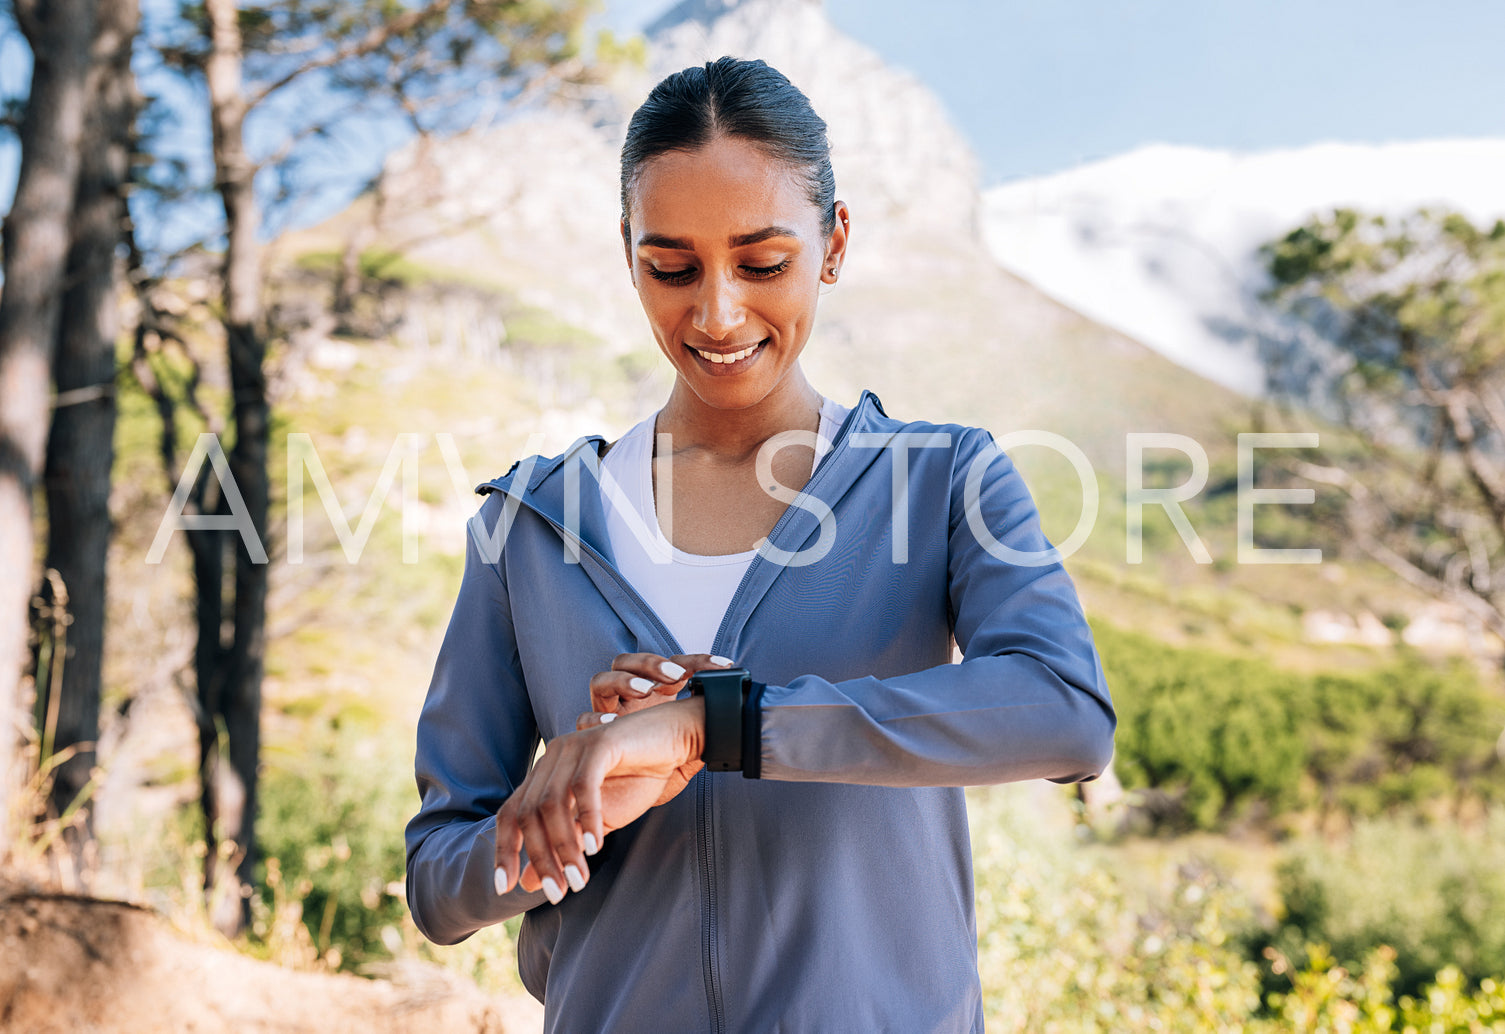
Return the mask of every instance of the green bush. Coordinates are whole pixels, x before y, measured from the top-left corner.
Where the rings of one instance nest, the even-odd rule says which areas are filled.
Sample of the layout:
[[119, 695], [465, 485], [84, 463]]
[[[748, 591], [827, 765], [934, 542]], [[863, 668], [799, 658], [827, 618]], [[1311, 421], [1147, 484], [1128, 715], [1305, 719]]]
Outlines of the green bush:
[[1452, 826], [1423, 825], [1413, 820], [1388, 818], [1360, 821], [1345, 844], [1331, 847], [1317, 840], [1292, 847], [1278, 870], [1278, 887], [1287, 912], [1273, 939], [1274, 946], [1288, 953], [1304, 943], [1324, 943], [1345, 965], [1357, 965], [1382, 944], [1394, 949], [1400, 991], [1414, 993], [1447, 966], [1456, 966], [1465, 979], [1475, 982], [1505, 974], [1505, 811], [1495, 810], [1480, 831], [1465, 831]]
[[1235, 1030], [1259, 1008], [1259, 975], [1236, 934], [1252, 921], [1250, 908], [1233, 887], [1205, 864], [1179, 867], [1169, 892], [1146, 903], [1134, 903], [1103, 859], [1081, 850], [1031, 808], [1025, 787], [987, 787], [968, 790], [973, 842], [979, 957], [989, 1031], [1126, 1032]]
[[1172, 647], [1142, 635], [1093, 624], [1119, 717], [1116, 769], [1126, 787], [1147, 791], [1149, 819], [1160, 827], [1215, 829], [1241, 817], [1318, 807], [1360, 817], [1469, 795], [1486, 800], [1500, 797], [1503, 770], [1494, 748], [1505, 710], [1461, 660], [1436, 667], [1411, 653], [1368, 673], [1309, 675], [1284, 671], [1264, 660], [1237, 658], [1204, 649]]
[[[1497, 976], [1470, 977], [1474, 966], [1499, 965], [1480, 958], [1464, 963], [1469, 950], [1461, 940], [1431, 958], [1440, 960], [1437, 970], [1406, 979], [1395, 949], [1376, 943], [1342, 964], [1324, 943], [1311, 943], [1304, 933], [1323, 937], [1329, 929], [1292, 930], [1285, 949], [1262, 942], [1253, 907], [1239, 887], [1207, 862], [1158, 863], [1147, 888], [1134, 893], [1122, 846], [1082, 850], [1059, 825], [1043, 820], [1053, 802], [1032, 800], [1027, 786], [972, 787], [967, 790], [973, 844], [979, 957], [988, 1030], [1061, 1034], [1220, 1031], [1277, 1034], [1317, 1032], [1437, 1034], [1505, 1034], [1505, 992]], [[1488, 836], [1440, 835], [1441, 840], [1411, 837], [1408, 852], [1418, 862], [1432, 852], [1445, 870], [1465, 839], [1472, 853], [1463, 883], [1497, 886], [1505, 869], [1497, 855], [1505, 849], [1498, 815]], [[1474, 901], [1470, 925], [1446, 936], [1478, 939], [1490, 917], [1503, 915], [1492, 891], [1456, 899]], [[1404, 832], [1369, 822], [1354, 852], [1370, 852]], [[1369, 899], [1406, 897], [1406, 889], [1370, 881], [1359, 892]], [[1266, 991], [1254, 958], [1262, 954], [1269, 970]]]
[[[355, 969], [367, 962], [388, 958], [400, 945], [406, 910], [401, 888], [405, 870], [403, 826], [416, 805], [410, 746], [392, 735], [369, 728], [367, 722], [335, 721], [310, 734], [300, 750], [268, 751], [261, 789], [259, 836], [263, 859], [258, 880], [266, 913], [275, 915], [278, 904], [301, 902], [301, 917], [316, 955], [338, 968]], [[267, 880], [269, 866], [275, 878]]]
[[1256, 1034], [1303, 1034], [1336, 1031], [1352, 1034], [1420, 1034], [1505, 1034], [1505, 990], [1497, 980], [1487, 978], [1471, 991], [1457, 967], [1446, 967], [1416, 995], [1401, 994], [1397, 999], [1393, 987], [1397, 974], [1394, 951], [1384, 946], [1368, 953], [1355, 972], [1335, 961], [1324, 946], [1309, 946], [1307, 966], [1296, 970], [1282, 953], [1272, 950], [1268, 954], [1290, 989], [1267, 996], [1270, 1018], [1262, 1019], [1247, 1029]]

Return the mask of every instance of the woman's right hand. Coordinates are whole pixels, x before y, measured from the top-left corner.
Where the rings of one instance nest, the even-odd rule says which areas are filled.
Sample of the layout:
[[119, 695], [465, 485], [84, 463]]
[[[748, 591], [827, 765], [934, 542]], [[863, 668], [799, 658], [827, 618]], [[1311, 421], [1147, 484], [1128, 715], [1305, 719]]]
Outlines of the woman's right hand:
[[615, 716], [643, 710], [674, 699], [684, 687], [690, 676], [701, 670], [713, 670], [731, 667], [734, 663], [727, 658], [703, 654], [664, 656], [648, 653], [619, 654], [613, 661], [611, 670], [599, 673], [589, 680], [593, 711], [580, 714], [577, 720], [576, 731], [614, 720]]

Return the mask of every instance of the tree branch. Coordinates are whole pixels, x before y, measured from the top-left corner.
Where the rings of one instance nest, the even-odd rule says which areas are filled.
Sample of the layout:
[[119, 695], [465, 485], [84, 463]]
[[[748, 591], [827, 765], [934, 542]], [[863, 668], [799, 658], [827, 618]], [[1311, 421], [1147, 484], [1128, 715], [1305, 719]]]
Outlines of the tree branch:
[[[1354, 540], [1361, 550], [1409, 584], [1428, 595], [1454, 602], [1478, 617], [1505, 642], [1505, 614], [1494, 604], [1492, 596], [1476, 591], [1470, 592], [1427, 571], [1379, 540], [1362, 521], [1350, 521]], [[1341, 469], [1298, 461], [1293, 464], [1293, 469], [1303, 477], [1339, 488], [1361, 506], [1375, 502], [1375, 497], [1369, 488]]]
[[310, 72], [339, 65], [374, 52], [392, 39], [403, 35], [432, 18], [441, 17], [454, 5], [454, 0], [433, 0], [427, 5], [383, 22], [369, 30], [360, 40], [299, 66], [263, 86], [249, 97], [245, 110], [253, 109], [273, 94]]

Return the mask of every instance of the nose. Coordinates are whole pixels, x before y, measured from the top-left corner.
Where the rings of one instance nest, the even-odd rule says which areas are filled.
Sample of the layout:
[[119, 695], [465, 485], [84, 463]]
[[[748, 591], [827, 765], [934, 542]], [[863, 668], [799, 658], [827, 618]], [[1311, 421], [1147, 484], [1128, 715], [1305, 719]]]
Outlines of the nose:
[[702, 277], [697, 288], [692, 319], [693, 328], [713, 341], [719, 341], [725, 338], [745, 321], [740, 285], [730, 278], [709, 274]]

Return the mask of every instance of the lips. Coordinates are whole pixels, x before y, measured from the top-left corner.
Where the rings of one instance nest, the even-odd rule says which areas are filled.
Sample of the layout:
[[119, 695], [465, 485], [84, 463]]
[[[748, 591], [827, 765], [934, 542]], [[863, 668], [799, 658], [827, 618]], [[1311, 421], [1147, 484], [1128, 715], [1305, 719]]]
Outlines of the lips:
[[763, 340], [734, 350], [713, 351], [690, 346], [686, 346], [704, 362], [711, 365], [720, 367], [736, 365], [744, 362], [755, 356], [766, 343], [768, 339]]

